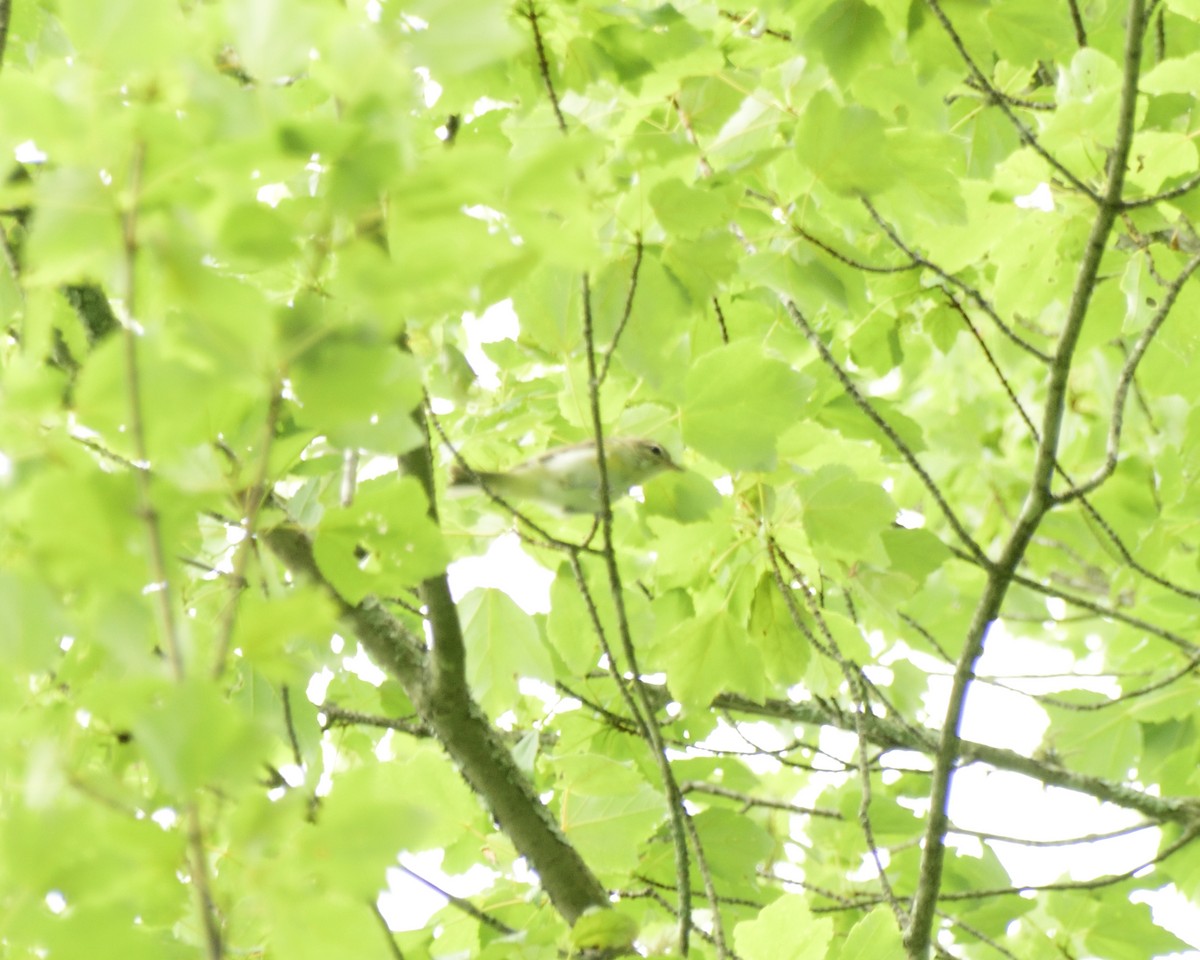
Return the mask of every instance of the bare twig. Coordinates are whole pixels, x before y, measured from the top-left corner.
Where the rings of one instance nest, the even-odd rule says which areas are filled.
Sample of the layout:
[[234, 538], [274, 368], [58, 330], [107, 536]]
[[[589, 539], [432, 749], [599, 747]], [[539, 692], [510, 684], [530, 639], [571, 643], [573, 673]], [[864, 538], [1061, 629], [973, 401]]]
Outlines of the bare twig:
[[442, 897], [451, 905], [462, 912], [505, 935], [512, 935], [518, 932], [511, 927], [477, 907], [468, 900], [457, 896], [445, 890], [430, 880], [401, 863], [398, 867], [401, 871], [427, 888]]
[[723, 344], [729, 344], [729, 334], [724, 314], [718, 298], [715, 294], [712, 298], [712, 303], [717, 321]]
[[249, 559], [255, 546], [259, 514], [267, 494], [266, 483], [270, 460], [270, 454], [282, 401], [281, 384], [272, 382], [255, 475], [250, 485], [244, 492], [244, 507], [243, 536], [235, 551], [231, 573], [231, 594], [219, 622], [216, 640], [216, 654], [213, 661], [212, 676], [217, 680], [224, 674], [235, 624], [240, 596], [245, 583]]
[[123, 247], [122, 270], [122, 295], [126, 314], [123, 325], [126, 383], [130, 420], [130, 430], [136, 462], [140, 468], [133, 472], [139, 495], [139, 510], [147, 531], [152, 588], [164, 646], [175, 678], [182, 681], [185, 671], [176, 623], [161, 527], [153, 498], [150, 459], [147, 448], [144, 406], [137, 350], [139, 327], [137, 316], [138, 301], [135, 277], [139, 243], [137, 236], [138, 207], [145, 156], [145, 145], [138, 142], [131, 163], [128, 205], [121, 217]]
[[1147, 197], [1123, 201], [1122, 207], [1125, 211], [1153, 205], [1185, 195], [1200, 186], [1200, 174], [1195, 174], [1187, 180], [1169, 190]]
[[743, 13], [722, 9], [718, 12], [722, 17], [740, 26], [746, 26], [751, 37], [767, 36], [790, 43], [793, 35], [788, 31], [769, 28], [764, 25], [760, 26], [755, 20], [757, 12]]
[[631, 314], [634, 297], [637, 287], [638, 279], [643, 256], [643, 244], [642, 237], [639, 232], [635, 237], [635, 255], [634, 262], [631, 268], [629, 285], [621, 318], [604, 358], [604, 362], [599, 374], [599, 383], [602, 385], [607, 376], [612, 359]]
[[1088, 45], [1087, 35], [1077, 0], [1067, 0], [1075, 35], [1077, 46], [1082, 49]]
[[7, 40], [11, 18], [11, 0], [0, 0], [0, 70], [3, 67], [4, 55], [6, 51]]
[[[624, 593], [613, 540], [613, 522], [599, 393], [599, 386], [591, 306], [590, 281], [586, 272], [581, 279], [583, 295], [583, 324], [589, 382], [589, 402], [599, 474], [601, 549], [613, 602], [622, 652], [631, 674], [633, 686], [644, 719], [643, 728], [660, 773], [666, 795], [674, 845], [678, 883], [679, 953], [686, 958], [691, 928], [690, 877], [687, 835], [684, 819], [688, 816], [654, 718], [654, 712], [641, 677], [624, 602]], [[715, 903], [713, 921], [719, 957], [726, 957], [722, 922]]]
[[554, 114], [560, 131], [565, 134], [567, 130], [566, 122], [561, 110], [559, 99], [550, 74], [550, 68], [540, 26], [540, 14], [535, 5], [534, 0], [527, 0], [523, 15], [530, 25], [534, 40], [539, 72], [551, 103]]
[[[1078, 271], [1064, 325], [1059, 337], [1047, 385], [1040, 440], [1029, 489], [1020, 514], [997, 562], [989, 567], [985, 587], [975, 609], [954, 674], [934, 766], [918, 884], [912, 906], [905, 945], [911, 960], [925, 960], [932, 947], [932, 927], [941, 887], [951, 776], [961, 753], [959, 731], [968, 692], [987, 635], [1028, 546], [1043, 517], [1054, 505], [1050, 488], [1065, 409], [1068, 379], [1074, 354], [1093, 293], [1102, 256], [1121, 205], [1128, 156], [1132, 141], [1141, 53], [1144, 0], [1131, 0], [1128, 15], [1123, 79], [1117, 126], [1103, 197], [1097, 197], [1098, 207]], [[935, 0], [927, 0], [974, 71], [978, 72]]]
[[[872, 791], [868, 753], [868, 739], [864, 718], [871, 711], [870, 704], [860, 668], [844, 656], [810, 590], [800, 589], [809, 611], [824, 637], [826, 647], [842, 672], [854, 701], [853, 722], [857, 740], [856, 767], [862, 788], [858, 813], [858, 819], [869, 853], [875, 864], [883, 894], [902, 930], [904, 923], [904, 911], [892, 888], [874, 838], [874, 832], [869, 813]], [[767, 545], [775, 584], [784, 601], [794, 625], [804, 633], [803, 619], [795, 603], [793, 593], [785, 583], [779, 560], [780, 550], [773, 539], [769, 539]]]
[[842, 820], [844, 816], [836, 810], [808, 807], [787, 802], [756, 797], [752, 795], [703, 781], [686, 781], [680, 783], [680, 788], [683, 793], [703, 793], [738, 801], [745, 807], [758, 807], [781, 810], [796, 814]]
[[1016, 115], [1004, 98], [994, 87], [970, 54], [960, 36], [937, 0], [925, 0], [980, 88], [993, 96], [993, 101], [1016, 130], [1021, 139], [1074, 187], [1097, 204], [1101, 204], [1101, 195], [1085, 183], [1043, 147], [1031, 130]]
[[900, 436], [874, 408], [869, 401], [857, 387], [793, 301], [784, 299], [784, 305], [791, 317], [841, 384], [854, 403], [885, 436], [925, 486], [956, 535], [979, 564], [987, 568], [992, 563], [955, 513], [936, 483]]
[[204, 933], [206, 957], [210, 960], [220, 960], [224, 955], [220, 923], [211, 885], [203, 828], [197, 802], [193, 799], [186, 804], [184, 814], [191, 880], [194, 887]]
[[1158, 308], [1129, 353], [1122, 367], [1115, 390], [1107, 440], [1105, 461], [1090, 478], [1055, 497], [1056, 502], [1068, 502], [1096, 489], [1110, 477], [1116, 468], [1120, 452], [1120, 439], [1123, 426], [1126, 401], [1139, 364], [1154, 338], [1169, 315], [1184, 284], [1200, 267], [1200, 254], [1191, 258], [1168, 287]]
[[1050, 363], [1051, 357], [1016, 333], [999, 315], [995, 309], [983, 296], [978, 289], [945, 270], [937, 264], [920, 254], [906, 243], [888, 221], [881, 215], [870, 201], [864, 197], [861, 201], [868, 212], [897, 248], [909, 256], [912, 262], [932, 271], [945, 282], [959, 289], [981, 309], [1007, 338], [1027, 353], [1046, 363]]
[[1041, 848], [1086, 845], [1115, 839], [1148, 829], [1156, 828], [1157, 824], [1150, 822], [1143, 822], [1131, 826], [1103, 833], [1049, 840], [1035, 840], [991, 833], [952, 826], [948, 832], [958, 835], [974, 837], [981, 840], [1034, 848]]

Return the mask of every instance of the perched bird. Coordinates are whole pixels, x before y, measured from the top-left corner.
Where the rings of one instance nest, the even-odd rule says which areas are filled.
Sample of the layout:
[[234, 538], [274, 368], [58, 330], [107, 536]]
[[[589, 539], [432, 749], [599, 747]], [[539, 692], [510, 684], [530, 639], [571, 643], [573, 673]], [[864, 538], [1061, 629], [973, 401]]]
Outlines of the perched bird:
[[[469, 471], [458, 465], [451, 471], [451, 493], [482, 487], [502, 498], [536, 501], [570, 513], [599, 513], [602, 508], [600, 494], [600, 477], [594, 440], [573, 445], [555, 448], [503, 472]], [[653, 440], [630, 438], [609, 438], [604, 441], [610, 502], [626, 495], [631, 487], [643, 483], [664, 470], [683, 470], [672, 459], [665, 447]]]

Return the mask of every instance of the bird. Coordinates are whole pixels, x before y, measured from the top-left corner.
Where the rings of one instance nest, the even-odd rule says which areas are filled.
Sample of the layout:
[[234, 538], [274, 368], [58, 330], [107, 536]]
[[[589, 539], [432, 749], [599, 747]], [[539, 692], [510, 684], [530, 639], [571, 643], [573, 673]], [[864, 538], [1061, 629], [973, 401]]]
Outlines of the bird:
[[[600, 476], [595, 440], [551, 449], [506, 471], [477, 471], [456, 463], [450, 474], [450, 493], [455, 496], [474, 488], [480, 488], [506, 499], [535, 501], [568, 513], [599, 514], [602, 510], [600, 491]], [[665, 471], [683, 471], [682, 467], [675, 463], [665, 446], [650, 438], [613, 438], [604, 441], [610, 503], [626, 495], [633, 486], [638, 485]]]

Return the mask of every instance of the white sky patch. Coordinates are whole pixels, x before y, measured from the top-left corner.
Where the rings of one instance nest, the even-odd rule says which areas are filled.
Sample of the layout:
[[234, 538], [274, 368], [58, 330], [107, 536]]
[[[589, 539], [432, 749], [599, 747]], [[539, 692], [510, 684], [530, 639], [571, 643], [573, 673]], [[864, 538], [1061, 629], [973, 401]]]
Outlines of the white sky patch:
[[419, 66], [413, 69], [421, 82], [422, 94], [426, 108], [431, 108], [436, 104], [443, 92], [443, 87], [432, 79], [430, 72], [426, 67]]
[[486, 389], [494, 389], [499, 386], [498, 367], [483, 351], [482, 344], [516, 339], [519, 333], [519, 323], [510, 298], [489, 306], [479, 317], [470, 312], [462, 314], [462, 324], [467, 343], [465, 351], [465, 356], [477, 376], [480, 386]]
[[292, 198], [292, 193], [286, 184], [280, 183], [265, 184], [257, 190], [256, 200], [273, 208], [277, 207], [283, 200]]
[[1055, 209], [1052, 192], [1049, 184], [1045, 182], [1040, 182], [1031, 193], [1016, 197], [1014, 201], [1015, 205], [1023, 209], [1034, 209], [1046, 212], [1051, 212]]
[[[447, 905], [447, 899], [401, 868], [391, 868], [387, 871], [388, 889], [379, 896], [376, 904], [392, 931], [419, 930], [427, 924], [432, 915]], [[402, 865], [447, 893], [465, 898], [477, 895], [493, 885], [496, 873], [481, 865], [474, 865], [465, 874], [451, 875], [442, 872], [443, 852], [438, 850], [405, 855], [401, 859]]]
[[323, 667], [321, 671], [311, 676], [306, 688], [306, 697], [312, 704], [319, 705], [324, 703], [327, 691], [334, 675], [328, 667]]
[[[535, 678], [522, 677], [518, 678], [518, 689], [522, 695], [535, 697], [542, 701], [545, 706], [554, 713], [561, 712], [561, 708], [566, 698], [551, 685]], [[578, 701], [573, 702], [578, 705]]]
[[150, 819], [164, 830], [173, 828], [178, 821], [178, 816], [175, 810], [171, 808], [161, 808], [151, 813]]
[[867, 391], [870, 396], [885, 396], [896, 393], [904, 383], [900, 369], [897, 367], [887, 373], [884, 377], [876, 379], [869, 384]]
[[538, 564], [521, 548], [519, 539], [515, 533], [507, 533], [495, 539], [482, 557], [467, 557], [450, 564], [448, 575], [452, 594], [456, 602], [470, 590], [476, 588], [493, 588], [501, 590], [528, 614], [547, 613], [550, 609], [550, 587], [555, 574]]
[[[1109, 832], [1139, 823], [1140, 815], [1103, 804], [1091, 797], [1047, 785], [1010, 771], [1000, 771], [981, 765], [972, 765], [955, 772], [949, 816], [955, 827], [1031, 840], [1054, 840]], [[997, 856], [1017, 885], [1037, 885], [1055, 882], [1065, 877], [1081, 881], [1131, 869], [1154, 858], [1159, 835], [1154, 828], [1103, 841], [1072, 846], [1032, 847], [991, 841]]]
[[378, 687], [387, 679], [387, 674], [370, 660], [363, 647], [359, 643], [354, 654], [343, 659], [342, 663], [343, 667], [365, 682]]
[[14, 149], [14, 158], [18, 163], [27, 164], [37, 164], [46, 162], [49, 156], [37, 146], [35, 142], [31, 140], [27, 140], [17, 145]]
[[[1183, 939], [1193, 944], [1197, 943], [1197, 931], [1200, 931], [1200, 907], [1192, 903], [1172, 884], [1159, 891], [1135, 891], [1130, 894], [1131, 903], [1150, 903], [1154, 922]], [[1186, 953], [1172, 955], [1182, 958], [1191, 958], [1200, 957], [1200, 952], [1190, 951]]]

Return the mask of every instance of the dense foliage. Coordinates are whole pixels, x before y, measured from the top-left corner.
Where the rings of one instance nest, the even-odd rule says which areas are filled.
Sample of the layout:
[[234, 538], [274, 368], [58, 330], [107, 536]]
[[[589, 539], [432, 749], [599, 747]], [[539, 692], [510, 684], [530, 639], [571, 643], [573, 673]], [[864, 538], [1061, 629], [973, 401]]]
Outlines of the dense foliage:
[[[0, 652], [0, 957], [527, 958], [616, 953], [771, 960], [950, 956], [1140, 960], [1187, 949], [1148, 904], [1200, 896], [1196, 665], [1200, 664], [1200, 382], [1197, 378], [1200, 6], [1195, 0], [776, 0], [745, 11], [708, 3], [434, 0], [3, 0], [0, 4], [0, 230]], [[560, 443], [653, 436], [684, 464], [590, 518], [477, 496], [445, 497], [450, 468], [503, 469]], [[389, 931], [379, 892], [421, 874], [419, 853], [441, 850], [441, 884], [470, 871], [475, 885], [415, 930]], [[542, 611], [528, 588], [452, 590], [454, 565], [515, 534], [550, 582]], [[1048, 812], [1064, 794], [1093, 799], [1144, 842], [1143, 859], [1080, 875], [1069, 867], [1114, 842]], [[977, 770], [1039, 786], [1015, 832], [995, 827], [1007, 801], [963, 803], [961, 784]], [[971, 706], [999, 688], [1047, 725], [1039, 749], [1011, 749], [1007, 715], [961, 728]], [[1059, 878], [1037, 885], [1011, 873], [1005, 851], [1050, 842]]]

